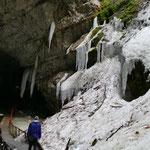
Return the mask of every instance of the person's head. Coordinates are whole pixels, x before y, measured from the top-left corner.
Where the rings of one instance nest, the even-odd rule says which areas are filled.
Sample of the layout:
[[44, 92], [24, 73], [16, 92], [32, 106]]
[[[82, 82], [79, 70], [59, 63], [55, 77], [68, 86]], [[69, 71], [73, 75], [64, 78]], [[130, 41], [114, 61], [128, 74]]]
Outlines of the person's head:
[[34, 122], [38, 122], [39, 121], [39, 117], [37, 116], [34, 117]]

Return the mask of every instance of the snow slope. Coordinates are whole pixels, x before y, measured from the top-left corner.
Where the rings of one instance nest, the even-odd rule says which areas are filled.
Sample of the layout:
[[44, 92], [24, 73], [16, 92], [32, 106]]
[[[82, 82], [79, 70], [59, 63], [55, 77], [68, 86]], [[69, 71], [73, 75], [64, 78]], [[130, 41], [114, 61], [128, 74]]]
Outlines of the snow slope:
[[[134, 62], [141, 60], [147, 70], [150, 70], [150, 27], [148, 26], [142, 25], [135, 27], [130, 26], [128, 29], [119, 31], [115, 30], [112, 24], [106, 24], [103, 29], [104, 33], [104, 38], [108, 40], [106, 46], [104, 62], [98, 63], [88, 69], [79, 71], [69, 78], [64, 82], [63, 89], [70, 89], [78, 87], [78, 95], [73, 97], [73, 100], [66, 105], [64, 105], [61, 111], [53, 116], [45, 120], [42, 125], [42, 139], [40, 140], [45, 150], [65, 150], [68, 140], [71, 139], [67, 149], [72, 150], [150, 150], [150, 144], [150, 90], [144, 95], [129, 103], [122, 99], [121, 94], [126, 87], [127, 75], [130, 74], [134, 66]], [[142, 13], [150, 11], [150, 6], [143, 10], [139, 14], [137, 20], [146, 20], [150, 17], [150, 13]], [[123, 46], [119, 50], [114, 47], [114, 42]], [[125, 31], [126, 33], [125, 37], [121, 40], [120, 38]], [[124, 56], [124, 60], [120, 59]], [[122, 77], [122, 83], [120, 82]]]

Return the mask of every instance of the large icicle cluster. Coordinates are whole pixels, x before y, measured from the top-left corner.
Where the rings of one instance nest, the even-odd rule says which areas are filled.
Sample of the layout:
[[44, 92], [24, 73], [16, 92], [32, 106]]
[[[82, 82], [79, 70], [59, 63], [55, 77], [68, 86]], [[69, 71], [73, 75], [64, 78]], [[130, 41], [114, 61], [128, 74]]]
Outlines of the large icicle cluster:
[[[93, 30], [95, 30], [96, 27], [98, 27], [97, 17], [95, 17], [94, 20], [93, 24], [93, 28], [89, 33], [84, 40], [76, 49], [77, 52], [76, 57], [76, 67], [78, 71], [81, 70], [87, 69], [88, 61], [88, 56], [89, 52], [90, 52], [94, 49], [91, 46], [92, 40], [102, 31], [100, 30], [91, 40], [90, 36], [91, 37]], [[100, 55], [96, 57], [99, 58], [100, 58], [100, 56], [101, 46], [100, 46], [102, 42], [99, 42], [99, 44], [97, 44], [97, 50], [98, 48], [97, 52], [98, 50], [97, 54]]]
[[38, 56], [37, 54], [35, 61], [34, 68], [32, 69], [27, 69], [29, 68], [25, 69], [25, 70], [22, 77], [21, 88], [20, 95], [22, 99], [25, 91], [27, 81], [29, 81], [31, 83], [30, 86], [30, 96], [31, 98], [33, 93], [35, 82], [36, 72], [38, 64]]

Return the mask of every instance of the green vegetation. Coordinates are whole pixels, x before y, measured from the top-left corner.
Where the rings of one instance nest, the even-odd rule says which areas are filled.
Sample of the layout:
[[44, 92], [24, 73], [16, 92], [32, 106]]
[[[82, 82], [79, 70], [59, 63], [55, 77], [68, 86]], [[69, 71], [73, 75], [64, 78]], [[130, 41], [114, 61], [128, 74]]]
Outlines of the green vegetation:
[[120, 40], [121, 40], [125, 37], [126, 33], [125, 31], [121, 37], [120, 36]]
[[97, 27], [93, 30], [91, 35], [90, 38], [91, 39], [95, 36], [100, 29], [103, 29], [101, 28], [103, 27], [99, 26]]
[[97, 37], [92, 40], [92, 47], [96, 47], [98, 43], [101, 39], [103, 36], [103, 32], [100, 32], [97, 36]]
[[116, 16], [121, 19], [122, 19], [122, 21], [127, 23], [128, 24], [130, 23], [132, 19], [136, 17], [138, 12], [140, 9], [140, 5], [138, 5], [142, 2], [141, 1], [131, 0], [118, 0], [116, 3], [116, 1], [111, 3], [110, 1], [108, 4], [108, 0], [105, 2], [104, 2], [103, 6], [100, 11], [98, 15], [98, 20], [99, 24], [103, 24], [104, 20], [108, 21], [110, 19], [114, 16]]

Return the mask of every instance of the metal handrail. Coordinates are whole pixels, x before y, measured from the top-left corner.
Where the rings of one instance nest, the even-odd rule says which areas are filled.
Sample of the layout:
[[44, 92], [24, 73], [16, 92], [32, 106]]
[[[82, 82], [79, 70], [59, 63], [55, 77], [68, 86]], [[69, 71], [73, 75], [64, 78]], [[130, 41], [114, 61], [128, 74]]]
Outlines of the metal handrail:
[[[11, 135], [15, 137], [20, 136], [18, 135], [24, 134], [26, 139], [27, 136], [27, 132], [22, 130], [19, 128], [13, 125], [12, 120], [15, 108], [16, 107], [13, 107], [11, 113], [9, 121], [9, 130]], [[43, 148], [39, 142], [38, 140], [38, 144], [41, 150], [45, 150]]]

